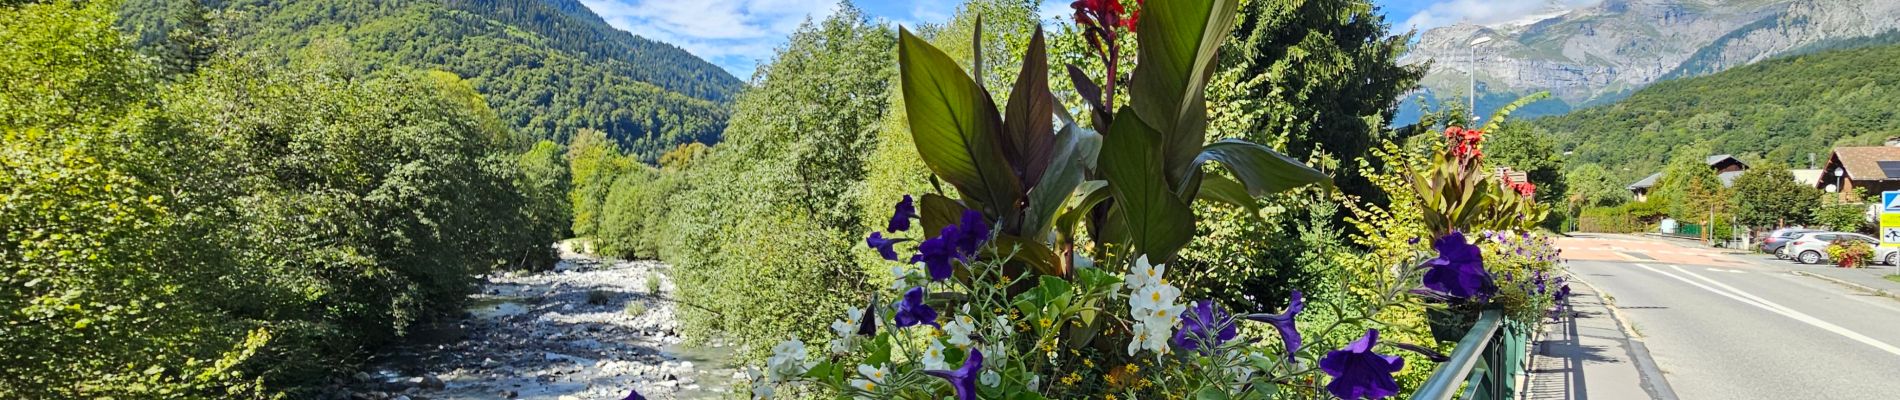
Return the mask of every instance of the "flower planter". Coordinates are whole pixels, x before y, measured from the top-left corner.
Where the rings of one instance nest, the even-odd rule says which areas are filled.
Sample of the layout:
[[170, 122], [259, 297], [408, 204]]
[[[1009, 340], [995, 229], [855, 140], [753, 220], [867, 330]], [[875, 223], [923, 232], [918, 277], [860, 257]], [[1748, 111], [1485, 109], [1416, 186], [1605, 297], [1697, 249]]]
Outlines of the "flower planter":
[[1471, 330], [1480, 313], [1449, 309], [1428, 309], [1426, 318], [1434, 339], [1445, 342], [1457, 342]]

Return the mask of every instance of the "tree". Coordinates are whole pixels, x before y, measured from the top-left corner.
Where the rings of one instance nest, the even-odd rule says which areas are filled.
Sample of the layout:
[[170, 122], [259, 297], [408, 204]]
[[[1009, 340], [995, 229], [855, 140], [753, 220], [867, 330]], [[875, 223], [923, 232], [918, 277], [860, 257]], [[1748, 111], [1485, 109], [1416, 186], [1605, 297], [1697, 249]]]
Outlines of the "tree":
[[1488, 132], [1483, 146], [1487, 166], [1501, 166], [1525, 173], [1528, 180], [1536, 185], [1536, 200], [1545, 204], [1557, 204], [1563, 202], [1567, 195], [1568, 186], [1563, 174], [1565, 161], [1555, 147], [1553, 138], [1545, 131], [1526, 122], [1514, 120], [1503, 123], [1496, 132]]
[[1628, 201], [1631, 195], [1624, 185], [1613, 180], [1600, 164], [1588, 163], [1567, 168], [1564, 180], [1568, 188], [1567, 202], [1574, 204], [1578, 207], [1614, 206]]
[[1821, 192], [1813, 187], [1796, 182], [1784, 164], [1772, 161], [1747, 171], [1735, 180], [1733, 188], [1735, 209], [1735, 216], [1738, 222], [1751, 227], [1762, 228], [1809, 224], [1812, 220], [1813, 210], [1820, 206]]
[[[1425, 65], [1399, 65], [1398, 56], [1404, 53], [1411, 34], [1391, 35], [1383, 17], [1368, 0], [1256, 0], [1243, 6], [1231, 39], [1224, 47], [1216, 75], [1208, 88], [1211, 133], [1241, 138], [1272, 146], [1300, 160], [1326, 156], [1336, 160], [1371, 159], [1365, 155], [1380, 141], [1395, 138], [1385, 126], [1392, 118], [1399, 96], [1412, 90], [1425, 73]], [[1343, 191], [1377, 203], [1384, 197], [1365, 177], [1360, 165], [1348, 162], [1338, 164], [1333, 180]]]
[[212, 26], [211, 12], [201, 0], [171, 0], [169, 20], [170, 28], [167, 32], [160, 57], [164, 74], [172, 79], [177, 79], [194, 73], [212, 59], [219, 50], [218, 37]]
[[1717, 173], [1707, 164], [1706, 157], [1709, 153], [1704, 146], [1692, 146], [1676, 152], [1651, 191], [1649, 201], [1666, 205], [1667, 213], [1671, 218], [1684, 222], [1709, 221], [1713, 214], [1725, 214], [1728, 197]]

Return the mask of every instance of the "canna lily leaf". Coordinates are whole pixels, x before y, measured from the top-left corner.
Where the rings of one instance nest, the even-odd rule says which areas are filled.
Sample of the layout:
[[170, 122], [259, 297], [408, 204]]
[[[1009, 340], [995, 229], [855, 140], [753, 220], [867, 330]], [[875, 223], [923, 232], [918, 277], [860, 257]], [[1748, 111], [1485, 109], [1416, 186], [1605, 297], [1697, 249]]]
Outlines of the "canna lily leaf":
[[947, 226], [956, 224], [966, 208], [956, 200], [938, 194], [930, 193], [922, 196], [919, 208], [922, 231], [926, 236], [935, 235]]
[[1233, 28], [1238, 0], [1169, 0], [1144, 5], [1138, 25], [1138, 65], [1130, 80], [1130, 100], [1135, 114], [1163, 136], [1156, 144], [1162, 151], [1167, 178], [1174, 184], [1182, 184], [1205, 140], [1206, 119], [1205, 87], [1215, 67], [1216, 54]]
[[977, 208], [990, 210], [992, 215], [1002, 215], [1004, 210], [1011, 210], [1022, 192], [1021, 185], [1004, 157], [1000, 138], [1001, 121], [992, 98], [945, 53], [900, 27], [899, 56], [900, 81], [912, 134], [920, 157], [933, 173], [956, 187]]
[[1070, 124], [1065, 126], [1055, 138], [1052, 148], [1045, 152], [1051, 153], [1048, 167], [1037, 181], [1040, 182], [1029, 192], [1028, 207], [1025, 213], [1022, 233], [1027, 236], [1042, 235], [1056, 220], [1058, 212], [1068, 203], [1082, 183], [1087, 170], [1094, 169], [1102, 146], [1102, 136], [1085, 128]]
[[1024, 186], [1033, 187], [1037, 186], [1055, 159], [1051, 151], [1057, 140], [1053, 122], [1055, 101], [1048, 84], [1048, 68], [1042, 28], [1038, 25], [1034, 32], [1023, 60], [1022, 66], [1005, 108], [1004, 131], [1002, 138], [1004, 155]]
[[1328, 182], [1328, 176], [1302, 163], [1265, 146], [1240, 140], [1228, 139], [1206, 145], [1195, 159], [1191, 173], [1201, 173], [1200, 165], [1210, 161], [1216, 161], [1233, 173], [1246, 188], [1248, 194], [1255, 197], [1281, 192], [1310, 184]]
[[1194, 232], [1194, 215], [1186, 203], [1172, 191], [1169, 183], [1163, 175], [1164, 149], [1161, 143], [1164, 137], [1144, 123], [1145, 121], [1124, 106], [1111, 133], [1105, 136], [1100, 171], [1109, 182], [1127, 234], [1138, 254], [1147, 255], [1151, 261], [1164, 263], [1169, 261], [1178, 249], [1188, 243]]
[[1243, 185], [1221, 175], [1208, 175], [1203, 178], [1195, 199], [1213, 201], [1243, 208], [1253, 211], [1259, 210], [1253, 197], [1249, 196]]

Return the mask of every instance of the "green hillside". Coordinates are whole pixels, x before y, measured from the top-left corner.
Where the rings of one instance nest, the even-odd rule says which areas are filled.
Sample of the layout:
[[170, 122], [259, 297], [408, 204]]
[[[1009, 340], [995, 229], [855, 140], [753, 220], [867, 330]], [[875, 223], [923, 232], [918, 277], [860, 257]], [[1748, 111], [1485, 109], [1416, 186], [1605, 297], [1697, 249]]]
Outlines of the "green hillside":
[[1536, 119], [1533, 123], [1553, 133], [1563, 150], [1572, 151], [1574, 163], [1601, 163], [1617, 180], [1632, 181], [1659, 169], [1672, 150], [1702, 143], [1716, 153], [1731, 153], [1751, 162], [1773, 160], [1805, 167], [1809, 152], [1822, 157], [1835, 145], [1872, 145], [1900, 135], [1900, 62], [1900, 45], [1882, 45], [1778, 58], [1702, 77], [1662, 82], [1645, 88], [1616, 103], [1579, 110], [1565, 115]]
[[[343, 67], [368, 71], [397, 66], [447, 70], [467, 78], [481, 91], [504, 121], [533, 137], [564, 140], [579, 129], [598, 129], [650, 162], [665, 150], [685, 142], [717, 142], [729, 113], [729, 101], [744, 84], [723, 70], [672, 45], [645, 39], [614, 29], [575, 0], [508, 1], [502, 0], [304, 0], [298, 1], [230, 0], [212, 2], [214, 29], [224, 32], [224, 50], [278, 55], [285, 64], [300, 62], [314, 53], [349, 52], [361, 64]], [[189, 0], [127, 0], [122, 7], [122, 26], [150, 48], [163, 42], [166, 32], [178, 21], [172, 9]]]

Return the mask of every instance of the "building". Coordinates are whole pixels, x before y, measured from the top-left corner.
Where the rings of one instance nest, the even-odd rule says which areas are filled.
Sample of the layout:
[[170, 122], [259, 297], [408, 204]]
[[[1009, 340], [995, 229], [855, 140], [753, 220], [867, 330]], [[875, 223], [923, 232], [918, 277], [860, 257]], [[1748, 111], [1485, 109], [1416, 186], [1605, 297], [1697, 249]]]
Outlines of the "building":
[[1839, 193], [1841, 199], [1849, 201], [1860, 201], [1852, 197], [1857, 189], [1864, 189], [1866, 194], [1871, 195], [1893, 190], [1900, 190], [1900, 147], [1839, 147], [1835, 148], [1821, 170], [1823, 176], [1813, 185], [1830, 193]]
[[[1731, 155], [1724, 154], [1707, 157], [1706, 163], [1717, 172], [1720, 180], [1724, 187], [1732, 186], [1735, 179], [1748, 169], [1747, 165]], [[1660, 180], [1663, 173], [1659, 172], [1648, 176], [1626, 187], [1633, 195], [1635, 201], [1646, 201], [1647, 192]]]

